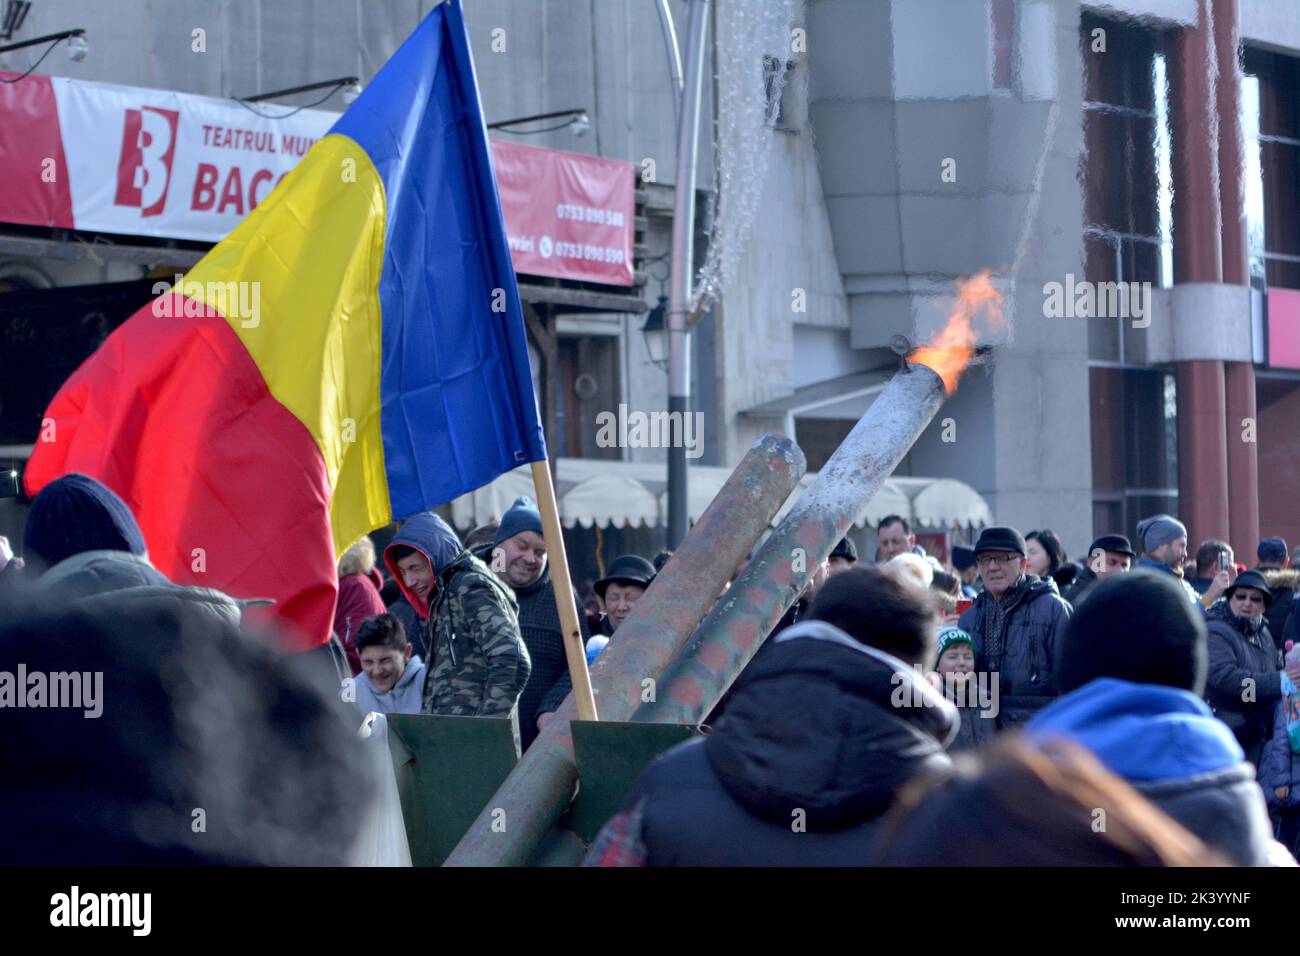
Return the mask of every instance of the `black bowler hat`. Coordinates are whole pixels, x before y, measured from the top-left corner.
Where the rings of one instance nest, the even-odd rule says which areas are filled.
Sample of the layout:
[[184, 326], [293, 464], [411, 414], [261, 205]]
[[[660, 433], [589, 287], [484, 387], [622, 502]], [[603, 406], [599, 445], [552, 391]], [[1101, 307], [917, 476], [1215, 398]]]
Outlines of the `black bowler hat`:
[[1272, 604], [1274, 596], [1268, 587], [1263, 574], [1255, 570], [1248, 570], [1239, 574], [1233, 584], [1225, 590], [1225, 596], [1230, 600], [1235, 590], [1240, 587], [1252, 588], [1261, 591], [1264, 596], [1266, 608]]
[[616, 583], [637, 585], [644, 588], [649, 586], [656, 574], [653, 563], [637, 555], [621, 555], [609, 565], [606, 576], [598, 580], [593, 587], [595, 592], [603, 601], [609, 584]]
[[858, 562], [858, 554], [854, 542], [847, 537], [841, 539], [835, 547], [830, 553], [829, 558], [839, 557], [843, 558], [852, 563]]
[[1129, 540], [1126, 536], [1118, 534], [1108, 534], [1097, 538], [1090, 546], [1087, 553], [1091, 556], [1099, 550], [1106, 552], [1111, 552], [1123, 554], [1133, 558], [1138, 557]]
[[1016, 529], [1008, 527], [989, 527], [983, 529], [974, 548], [976, 554], [984, 552], [1013, 552], [1025, 557], [1026, 551], [1026, 544], [1024, 538]]
[[976, 566], [975, 550], [970, 545], [958, 544], [953, 546], [951, 555], [953, 567], [959, 571]]

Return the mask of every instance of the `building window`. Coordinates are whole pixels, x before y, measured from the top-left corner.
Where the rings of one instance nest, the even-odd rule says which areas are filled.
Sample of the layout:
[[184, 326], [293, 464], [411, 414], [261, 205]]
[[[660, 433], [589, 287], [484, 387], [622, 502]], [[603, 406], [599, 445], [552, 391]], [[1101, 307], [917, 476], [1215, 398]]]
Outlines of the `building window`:
[[[1087, 150], [1083, 173], [1085, 196], [1085, 278], [1095, 282], [1149, 282], [1160, 288], [1172, 286], [1172, 173], [1167, 66], [1163, 35], [1121, 22], [1087, 14], [1081, 16], [1081, 47], [1085, 64], [1084, 131]], [[1122, 318], [1089, 321], [1089, 355], [1093, 360], [1141, 365], [1145, 359], [1145, 336], [1133, 334]], [[1104, 30], [1105, 52], [1093, 51], [1093, 31]]]
[[[1169, 122], [1170, 99], [1164, 34], [1126, 22], [1083, 13], [1080, 19], [1081, 50], [1085, 65], [1084, 132], [1087, 151], [1082, 170], [1085, 207], [1085, 277], [1092, 282], [1149, 282], [1156, 287], [1172, 286], [1172, 161]], [[1159, 511], [1177, 512], [1177, 432], [1175, 379], [1170, 373], [1145, 367], [1147, 336], [1125, 318], [1088, 319], [1094, 532], [1133, 534], [1138, 520]], [[1095, 30], [1104, 31], [1105, 52], [1093, 51]]]
[[1252, 285], [1300, 290], [1300, 145], [1300, 59], [1249, 48], [1244, 55], [1245, 74], [1242, 91], [1242, 125], [1246, 145], [1245, 168], [1245, 198]]
[[1164, 371], [1092, 367], [1090, 371], [1090, 394], [1093, 470], [1094, 534], [1121, 533], [1132, 535], [1139, 520], [1157, 512], [1178, 513], [1176, 377]]
[[1011, 91], [1013, 82], [1015, 15], [1015, 0], [991, 0], [992, 72], [992, 86], [994, 90]]

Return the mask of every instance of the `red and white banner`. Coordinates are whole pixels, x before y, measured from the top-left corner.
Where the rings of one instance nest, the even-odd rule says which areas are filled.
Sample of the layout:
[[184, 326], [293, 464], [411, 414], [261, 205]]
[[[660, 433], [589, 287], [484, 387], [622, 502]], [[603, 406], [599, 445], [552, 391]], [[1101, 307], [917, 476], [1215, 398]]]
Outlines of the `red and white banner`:
[[[223, 238], [261, 201], [338, 119], [337, 113], [305, 109], [285, 118], [270, 118], [289, 111], [283, 106], [257, 103], [248, 108], [228, 99], [32, 75], [14, 84], [0, 84], [0, 221], [97, 232], [215, 242]], [[633, 283], [634, 172], [631, 163], [495, 141], [493, 155], [514, 265], [520, 273], [621, 285]]]
[[492, 143], [493, 158], [512, 257], [517, 272], [576, 280], [628, 286], [633, 285], [634, 165], [626, 162], [497, 141]]
[[[337, 120], [337, 114], [306, 109], [286, 119], [267, 119], [227, 99], [34, 75], [14, 84], [0, 85], [0, 169], [0, 220], [90, 231], [217, 242], [230, 232]], [[282, 106], [259, 105], [252, 108], [271, 116], [288, 111]]]

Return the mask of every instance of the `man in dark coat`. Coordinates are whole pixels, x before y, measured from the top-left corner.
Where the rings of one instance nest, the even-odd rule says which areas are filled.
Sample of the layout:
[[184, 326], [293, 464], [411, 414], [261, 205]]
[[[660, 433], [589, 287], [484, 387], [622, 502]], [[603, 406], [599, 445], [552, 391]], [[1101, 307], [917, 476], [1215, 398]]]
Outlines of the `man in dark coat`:
[[1248, 570], [1238, 575], [1223, 599], [1207, 610], [1209, 667], [1207, 700], [1217, 716], [1231, 728], [1251, 763], [1258, 766], [1264, 741], [1272, 734], [1274, 709], [1281, 697], [1281, 671], [1276, 647], [1268, 630], [1264, 615], [1273, 598], [1260, 571]]
[[1115, 534], [1101, 535], [1091, 544], [1083, 568], [1063, 597], [1076, 610], [1098, 582], [1112, 575], [1129, 572], [1137, 556], [1126, 536]]
[[[617, 557], [610, 563], [605, 576], [595, 582], [593, 589], [606, 608], [595, 631], [586, 642], [586, 653], [588, 664], [593, 663], [608, 641], [631, 612], [657, 574], [654, 564], [639, 556], [630, 554]], [[572, 679], [567, 667], [538, 704], [538, 730], [541, 729], [572, 691]]]
[[946, 771], [952, 765], [942, 749], [957, 734], [957, 711], [918, 674], [934, 643], [934, 616], [927, 593], [874, 566], [841, 571], [824, 585], [813, 604], [811, 619], [785, 630], [739, 679], [726, 714], [712, 733], [675, 747], [645, 770], [624, 806], [598, 835], [585, 861], [590, 865], [714, 866], [815, 865], [862, 865], [867, 863], [878, 820], [903, 785], [917, 773]]
[[1265, 615], [1270, 632], [1276, 641], [1285, 639], [1287, 621], [1294, 607], [1295, 590], [1300, 577], [1300, 573], [1290, 567], [1290, 557], [1286, 540], [1279, 537], [1271, 537], [1262, 540], [1257, 547], [1258, 570], [1262, 573], [1274, 598]]
[[1064, 696], [1034, 717], [1025, 727], [1031, 742], [1061, 735], [1089, 748], [1104, 764], [1191, 832], [1238, 865], [1255, 866], [1289, 862], [1273, 839], [1267, 810], [1251, 764], [1227, 727], [1213, 716], [1203, 699], [1207, 668], [1206, 627], [1203, 616], [1169, 575], [1140, 571], [1103, 580], [1071, 618], [1062, 646], [1057, 678]]
[[992, 526], [983, 530], [974, 548], [985, 588], [959, 620], [959, 626], [973, 636], [981, 669], [998, 674], [999, 728], [1019, 726], [1058, 695], [1052, 671], [1059, 656], [1059, 645], [1072, 609], [1060, 596], [1053, 580], [1028, 573], [1024, 538], [1013, 528]]
[[[538, 733], [537, 720], [543, 700], [561, 678], [569, 672], [539, 510], [530, 499], [521, 495], [506, 512], [492, 540], [477, 553], [513, 591], [518, 601], [520, 632], [531, 662], [531, 671], [519, 701], [519, 719], [522, 747], [526, 750]], [[574, 602], [584, 646], [590, 634], [575, 593]]]

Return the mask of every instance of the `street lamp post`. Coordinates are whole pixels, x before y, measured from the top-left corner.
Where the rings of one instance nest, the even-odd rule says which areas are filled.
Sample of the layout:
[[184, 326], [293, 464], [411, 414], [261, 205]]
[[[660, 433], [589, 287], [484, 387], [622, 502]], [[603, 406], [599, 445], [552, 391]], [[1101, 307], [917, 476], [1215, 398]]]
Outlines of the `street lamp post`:
[[698, 122], [703, 84], [709, 0], [690, 0], [685, 81], [679, 114], [672, 246], [669, 320], [668, 380], [669, 421], [681, 424], [668, 450], [668, 508], [667, 547], [674, 548], [685, 538], [687, 527], [687, 485], [685, 425], [690, 403], [690, 345], [688, 317], [694, 263], [693, 250], [693, 230], [699, 129]]

